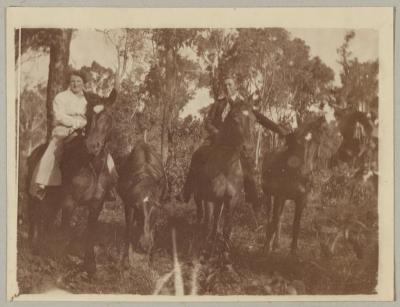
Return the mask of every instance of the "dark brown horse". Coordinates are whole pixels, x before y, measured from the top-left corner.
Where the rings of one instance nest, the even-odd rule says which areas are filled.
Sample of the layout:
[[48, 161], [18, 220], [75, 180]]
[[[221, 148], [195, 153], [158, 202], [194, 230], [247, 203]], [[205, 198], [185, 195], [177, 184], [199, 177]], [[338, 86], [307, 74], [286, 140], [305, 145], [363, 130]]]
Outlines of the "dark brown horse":
[[125, 207], [126, 231], [126, 244], [124, 249], [123, 260], [127, 259], [130, 243], [136, 249], [141, 246], [148, 254], [151, 262], [154, 244], [155, 234], [155, 224], [157, 217], [162, 211], [161, 203], [168, 197], [168, 187], [164, 170], [161, 158], [157, 152], [148, 144], [143, 141], [139, 141], [135, 146], [124, 163], [122, 163], [119, 174], [118, 192], [124, 203]]
[[[102, 209], [106, 193], [111, 189], [114, 183], [107, 167], [107, 159], [109, 152], [107, 148], [107, 143], [112, 126], [112, 119], [109, 108], [116, 98], [115, 94], [106, 98], [96, 97], [97, 101], [92, 104], [103, 104], [105, 109], [98, 113], [92, 112], [85, 137], [81, 133], [68, 143], [64, 144], [64, 151], [61, 163], [63, 186], [47, 187], [45, 198], [41, 201], [30, 196], [28, 205], [29, 209], [30, 223], [29, 235], [34, 251], [42, 251], [43, 244], [46, 240], [46, 235], [50, 233], [58, 212], [62, 208], [62, 219], [61, 224], [63, 232], [68, 235], [71, 217], [74, 209], [77, 205], [87, 206], [89, 211], [85, 249], [84, 268], [90, 274], [94, 273], [96, 269], [94, 250], [94, 244], [97, 224], [99, 215]], [[28, 160], [28, 182], [30, 182], [35, 167], [46, 149], [47, 144], [43, 144], [34, 150]]]
[[272, 207], [272, 216], [267, 223], [265, 248], [268, 253], [271, 250], [273, 242], [277, 248], [277, 241], [272, 240], [278, 235], [280, 225], [280, 221], [286, 200], [293, 200], [295, 203], [295, 211], [293, 225], [293, 236], [291, 246], [291, 251], [294, 255], [297, 250], [297, 245], [300, 228], [300, 222], [303, 210], [306, 204], [306, 198], [309, 191], [309, 175], [311, 168], [308, 153], [309, 143], [313, 137], [313, 133], [317, 133], [322, 124], [325, 120], [322, 116], [312, 121], [299, 127], [296, 131], [286, 136], [286, 147], [275, 153], [267, 153], [264, 158], [262, 173], [262, 185], [265, 196], [274, 196], [274, 201], [270, 204]]
[[[362, 156], [365, 151], [365, 146], [369, 141], [374, 127], [373, 118], [369, 114], [350, 108], [343, 109], [335, 108], [335, 118], [338, 124], [338, 128], [343, 138], [342, 143], [336, 154], [332, 157], [331, 166], [336, 165], [340, 161], [350, 163], [354, 162]], [[364, 132], [364, 141], [360, 136], [356, 136], [357, 124], [362, 125]]]
[[230, 236], [232, 227], [231, 222], [231, 215], [241, 196], [243, 188], [243, 173], [240, 161], [240, 156], [243, 149], [251, 147], [252, 137], [252, 133], [251, 128], [255, 126], [256, 119], [254, 115], [250, 104], [245, 103], [234, 106], [226, 118], [214, 142], [210, 145], [201, 147], [193, 154], [192, 163], [194, 159], [200, 160], [198, 164], [198, 168], [193, 193], [197, 208], [197, 214], [198, 222], [204, 221], [208, 230], [208, 236], [212, 237], [216, 235], [218, 226], [221, 226], [224, 239], [228, 240]]
[[[263, 168], [263, 187], [264, 193], [271, 206], [272, 212], [267, 230], [266, 249], [277, 248], [279, 243], [280, 227], [280, 221], [286, 199], [294, 200], [296, 205], [293, 230], [292, 252], [296, 253], [298, 236], [302, 211], [305, 205], [305, 199], [309, 191], [310, 172], [315, 166], [313, 162], [317, 154], [314, 149], [323, 143], [327, 146], [335, 141], [322, 139], [329, 137], [333, 138], [332, 132], [340, 134], [341, 138], [338, 145], [326, 150], [331, 153], [330, 158], [330, 167], [336, 165], [339, 161], [353, 163], [357, 160], [362, 160], [363, 150], [363, 144], [355, 135], [358, 123], [363, 127], [367, 144], [372, 132], [372, 119], [367, 114], [350, 108], [345, 109], [335, 109], [334, 116], [328, 125], [323, 116], [306, 124], [300, 125], [299, 129], [287, 137], [287, 148], [278, 152], [265, 154]], [[321, 127], [324, 122], [331, 131], [331, 136], [323, 135]], [[274, 200], [272, 205], [272, 195]]]

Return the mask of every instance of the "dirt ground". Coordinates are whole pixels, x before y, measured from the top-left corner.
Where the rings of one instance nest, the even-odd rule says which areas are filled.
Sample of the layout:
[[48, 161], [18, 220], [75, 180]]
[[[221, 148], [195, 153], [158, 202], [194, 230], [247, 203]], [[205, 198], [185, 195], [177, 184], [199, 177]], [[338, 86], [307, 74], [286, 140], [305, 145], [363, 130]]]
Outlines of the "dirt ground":
[[[376, 283], [378, 256], [377, 217], [375, 200], [368, 197], [350, 205], [346, 195], [331, 196], [328, 201], [323, 201], [323, 197], [314, 193], [309, 197], [308, 206], [304, 211], [299, 242], [299, 252], [297, 256], [291, 256], [289, 252], [294, 205], [290, 202], [286, 204], [279, 249], [267, 255], [263, 251], [265, 233], [266, 209], [257, 214], [257, 222], [248, 204], [240, 204], [235, 213], [231, 249], [227, 261], [204, 261], [193, 257], [193, 247], [196, 240], [195, 233], [195, 207], [192, 202], [188, 204], [174, 203], [166, 205], [168, 217], [157, 239], [157, 251], [151, 266], [146, 255], [132, 251], [129, 254], [129, 268], [121, 268], [119, 261], [124, 232], [124, 222], [123, 207], [120, 202], [106, 203], [100, 218], [100, 222], [95, 250], [97, 265], [97, 273], [91, 280], [81, 269], [86, 212], [84, 208], [78, 208], [75, 213], [74, 233], [68, 239], [54, 235], [50, 237], [45, 251], [40, 255], [33, 255], [27, 240], [27, 224], [25, 220], [18, 228], [18, 265], [17, 276], [20, 293], [39, 293], [59, 289], [73, 293], [154, 294], [174, 294], [174, 278], [164, 281], [172, 275], [173, 267], [171, 233], [172, 225], [176, 230], [179, 262], [182, 273], [185, 294], [232, 295], [307, 294], [373, 294]], [[345, 209], [351, 209], [351, 215]]]

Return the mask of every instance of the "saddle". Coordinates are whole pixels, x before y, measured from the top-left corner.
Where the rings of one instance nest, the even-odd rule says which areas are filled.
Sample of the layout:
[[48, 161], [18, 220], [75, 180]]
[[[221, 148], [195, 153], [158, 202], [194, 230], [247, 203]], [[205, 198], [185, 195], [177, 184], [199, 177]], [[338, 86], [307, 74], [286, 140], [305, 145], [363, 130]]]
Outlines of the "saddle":
[[60, 166], [62, 177], [63, 182], [70, 179], [80, 169], [89, 162], [91, 157], [85, 148], [85, 139], [83, 135], [79, 134], [73, 138], [69, 139], [64, 142], [64, 148], [63, 153], [60, 160]]

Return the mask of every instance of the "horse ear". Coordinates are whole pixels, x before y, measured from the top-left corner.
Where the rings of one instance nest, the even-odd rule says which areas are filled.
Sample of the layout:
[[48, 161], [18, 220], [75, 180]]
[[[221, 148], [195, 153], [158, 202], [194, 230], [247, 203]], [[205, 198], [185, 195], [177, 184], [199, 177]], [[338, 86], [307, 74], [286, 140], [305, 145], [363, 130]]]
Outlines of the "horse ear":
[[109, 104], [113, 104], [115, 101], [117, 97], [117, 90], [114, 88], [113, 88], [109, 95], [108, 99], [109, 103]]
[[298, 127], [302, 125], [302, 119], [299, 112], [297, 110], [296, 112], [296, 119], [297, 125]]
[[116, 100], [117, 96], [117, 92], [115, 88], [113, 88], [108, 97], [105, 97], [101, 99], [101, 104], [104, 105], [105, 110], [111, 110]]

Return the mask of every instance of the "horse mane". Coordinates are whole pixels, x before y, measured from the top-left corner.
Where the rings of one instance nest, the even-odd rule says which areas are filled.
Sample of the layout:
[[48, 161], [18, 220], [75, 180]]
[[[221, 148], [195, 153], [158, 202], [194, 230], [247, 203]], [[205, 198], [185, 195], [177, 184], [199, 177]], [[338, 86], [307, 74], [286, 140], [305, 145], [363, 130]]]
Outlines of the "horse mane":
[[120, 174], [121, 178], [125, 178], [129, 176], [133, 180], [145, 177], [149, 177], [155, 180], [165, 177], [164, 171], [161, 159], [154, 149], [150, 145], [146, 143], [142, 140], [139, 140], [125, 161], [123, 169], [121, 169]]
[[87, 152], [87, 148], [85, 144], [85, 140], [84, 136], [79, 135], [69, 142], [64, 145], [63, 158], [62, 156], [60, 167], [62, 171], [63, 177], [63, 181], [72, 177], [77, 172], [83, 167], [89, 163], [93, 156]]
[[119, 180], [123, 185], [124, 193], [128, 193], [132, 199], [139, 199], [145, 193], [154, 197], [159, 201], [167, 200], [169, 196], [169, 188], [161, 157], [153, 147], [142, 140], [139, 140], [122, 165], [119, 174]]

